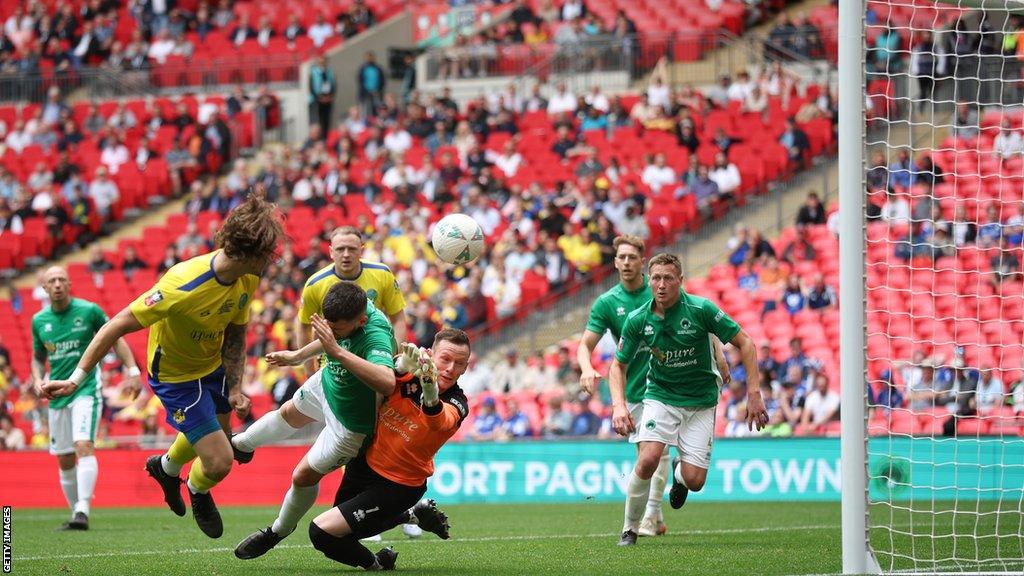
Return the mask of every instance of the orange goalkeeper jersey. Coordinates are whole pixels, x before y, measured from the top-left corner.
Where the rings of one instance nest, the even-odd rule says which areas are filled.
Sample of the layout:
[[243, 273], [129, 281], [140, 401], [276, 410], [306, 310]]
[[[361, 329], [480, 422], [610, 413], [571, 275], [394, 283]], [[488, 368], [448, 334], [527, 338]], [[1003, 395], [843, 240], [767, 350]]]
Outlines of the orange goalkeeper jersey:
[[398, 374], [396, 389], [379, 409], [375, 436], [365, 458], [374, 471], [387, 479], [406, 486], [420, 486], [434, 473], [433, 457], [449, 438], [453, 436], [468, 414], [468, 401], [463, 391], [456, 384], [440, 395], [440, 402], [431, 409], [421, 405], [422, 390], [419, 380], [410, 374]]

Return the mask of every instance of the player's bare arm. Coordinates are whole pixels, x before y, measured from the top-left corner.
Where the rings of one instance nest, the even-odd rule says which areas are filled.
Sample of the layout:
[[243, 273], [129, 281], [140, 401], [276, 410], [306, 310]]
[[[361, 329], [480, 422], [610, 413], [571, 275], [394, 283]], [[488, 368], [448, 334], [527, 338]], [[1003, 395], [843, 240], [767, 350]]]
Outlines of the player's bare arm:
[[582, 391], [588, 394], [593, 394], [597, 384], [600, 374], [593, 368], [592, 361], [592, 356], [593, 352], [601, 338], [601, 335], [586, 329], [581, 339], [577, 351], [577, 359], [581, 370], [580, 385]]
[[612, 417], [612, 425], [618, 434], [625, 436], [635, 431], [635, 426], [627, 406], [625, 396], [625, 387], [626, 365], [619, 362], [616, 357], [609, 368], [608, 379], [613, 408]]
[[33, 387], [37, 394], [42, 394], [42, 387], [44, 380], [46, 371], [47, 355], [46, 350], [38, 350], [33, 352], [31, 360], [31, 375], [32, 379], [30, 383]]
[[225, 329], [222, 350], [222, 362], [225, 372], [225, 384], [228, 394], [228, 400], [238, 417], [243, 418], [247, 415], [251, 406], [251, 400], [241, 392], [241, 382], [244, 371], [245, 357], [245, 338], [247, 325], [229, 323]]
[[731, 342], [740, 352], [747, 375], [747, 407], [746, 420], [749, 429], [761, 430], [768, 422], [768, 416], [763, 399], [760, 392], [760, 375], [757, 365], [756, 347], [753, 341], [745, 331], [741, 330], [734, 337]]
[[724, 346], [717, 337], [713, 339], [714, 352], [719, 372], [722, 376], [723, 384], [727, 386], [731, 381], [731, 373], [730, 368], [724, 356]]
[[72, 394], [82, 382], [87, 374], [97, 365], [118, 340], [128, 334], [142, 329], [143, 327], [127, 307], [100, 328], [80, 359], [76, 368], [68, 380], [60, 381], [50, 381], [42, 386], [42, 395], [46, 398], [50, 399]]
[[115, 351], [123, 366], [123, 388], [132, 400], [137, 399], [142, 390], [141, 383], [141, 371], [129, 346], [126, 340], [123, 337], [118, 339], [115, 347]]
[[340, 363], [360, 381], [375, 391], [386, 396], [391, 394], [395, 390], [396, 382], [392, 367], [375, 364], [361, 358], [340, 346], [337, 342], [330, 326], [324, 318], [318, 315], [314, 315], [312, 321], [315, 335], [323, 347], [324, 353]]

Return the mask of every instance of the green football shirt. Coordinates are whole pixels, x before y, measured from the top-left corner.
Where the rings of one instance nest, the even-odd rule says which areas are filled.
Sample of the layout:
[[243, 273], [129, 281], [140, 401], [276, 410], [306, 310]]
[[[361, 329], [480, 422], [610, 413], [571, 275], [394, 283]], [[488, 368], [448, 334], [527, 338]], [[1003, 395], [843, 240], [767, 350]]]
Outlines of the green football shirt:
[[[31, 324], [33, 347], [35, 353], [46, 352], [51, 380], [67, 380], [75, 369], [82, 355], [97, 332], [109, 319], [99, 306], [89, 301], [77, 298], [71, 298], [68, 308], [60, 312], [56, 312], [48, 305], [33, 316]], [[65, 408], [78, 397], [86, 395], [99, 396], [98, 368], [93, 368], [72, 395], [51, 400], [50, 407], [56, 409]]]
[[[332, 412], [345, 427], [354, 432], [371, 435], [375, 426], [377, 417], [376, 411], [377, 403], [376, 392], [353, 375], [336, 360], [328, 356], [321, 376], [325, 397]], [[367, 307], [367, 323], [347, 338], [337, 340], [339, 345], [357, 356], [375, 364], [394, 368], [394, 336], [393, 329], [387, 317], [368, 302]]]
[[[624, 324], [628, 315], [653, 298], [645, 276], [642, 287], [632, 292], [627, 290], [619, 283], [598, 297], [592, 306], [586, 327], [586, 330], [602, 335], [609, 330], [617, 342], [621, 337]], [[641, 345], [629, 364], [626, 375], [625, 395], [627, 402], [634, 403], [642, 402], [646, 391], [649, 354], [649, 348], [645, 345]]]
[[621, 363], [630, 363], [643, 345], [650, 349], [650, 357], [646, 398], [659, 401], [667, 405], [688, 408], [716, 407], [723, 379], [717, 368], [712, 337], [716, 335], [721, 342], [730, 342], [740, 331], [738, 324], [709, 300], [688, 294], [681, 290], [680, 300], [665, 312], [664, 318], [653, 312], [653, 298], [627, 317], [615, 358]]

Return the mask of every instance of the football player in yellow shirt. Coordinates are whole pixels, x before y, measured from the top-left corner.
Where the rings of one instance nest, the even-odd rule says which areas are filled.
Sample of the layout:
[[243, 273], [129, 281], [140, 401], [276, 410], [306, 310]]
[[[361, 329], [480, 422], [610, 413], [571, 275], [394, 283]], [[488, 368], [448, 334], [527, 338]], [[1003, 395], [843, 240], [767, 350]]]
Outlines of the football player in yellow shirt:
[[[331, 234], [330, 253], [333, 263], [314, 273], [307, 281], [303, 289], [298, 319], [301, 324], [297, 330], [300, 348], [311, 340], [311, 319], [314, 314], [321, 314], [324, 297], [332, 286], [343, 280], [353, 282], [365, 291], [369, 300], [389, 318], [395, 333], [396, 342], [404, 342], [406, 337], [405, 300], [390, 269], [384, 264], [362, 260], [364, 241], [361, 232], [353, 226], [341, 226]], [[307, 371], [311, 373], [312, 363], [307, 363]]]
[[240, 391], [245, 359], [245, 337], [251, 301], [261, 275], [272, 258], [283, 231], [274, 206], [254, 192], [226, 218], [216, 237], [218, 250], [180, 263], [170, 268], [151, 290], [146, 291], [99, 330], [67, 381], [51, 381], [42, 388], [48, 397], [71, 395], [116, 341], [127, 334], [150, 326], [147, 371], [150, 385], [165, 407], [168, 423], [180, 432], [166, 455], [149, 457], [145, 470], [161, 485], [166, 503], [176, 515], [183, 516], [186, 510], [180, 491], [180, 472], [184, 464], [197, 458], [190, 470], [187, 483], [192, 510], [200, 529], [211, 538], [219, 538], [224, 530], [221, 518], [209, 492], [231, 469], [233, 452], [228, 437], [231, 410], [243, 418], [250, 408], [250, 400]]

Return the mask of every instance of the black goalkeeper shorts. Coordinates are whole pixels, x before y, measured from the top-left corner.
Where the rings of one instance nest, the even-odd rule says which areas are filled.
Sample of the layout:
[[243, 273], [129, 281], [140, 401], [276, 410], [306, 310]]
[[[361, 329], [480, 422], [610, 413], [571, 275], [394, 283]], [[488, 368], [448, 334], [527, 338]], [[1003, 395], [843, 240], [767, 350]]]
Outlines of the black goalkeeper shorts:
[[404, 523], [407, 518], [406, 512], [422, 498], [426, 491], [426, 484], [414, 487], [399, 484], [381, 476], [370, 468], [363, 457], [358, 457], [350, 462], [345, 469], [343, 479], [336, 495], [334, 503], [346, 520], [356, 538], [362, 538], [378, 534]]

